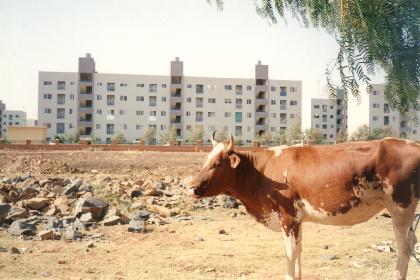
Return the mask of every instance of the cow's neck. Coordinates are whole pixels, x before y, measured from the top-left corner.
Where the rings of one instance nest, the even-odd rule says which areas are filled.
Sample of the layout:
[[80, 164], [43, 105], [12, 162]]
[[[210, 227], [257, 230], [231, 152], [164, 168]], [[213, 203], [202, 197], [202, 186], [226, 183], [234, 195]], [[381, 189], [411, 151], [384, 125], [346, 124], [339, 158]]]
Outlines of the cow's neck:
[[264, 214], [268, 209], [263, 210], [268, 205], [263, 205], [262, 201], [259, 198], [264, 195], [265, 189], [260, 187], [264, 184], [264, 171], [266, 164], [269, 159], [268, 151], [253, 152], [255, 153], [241, 152], [237, 153], [241, 160], [241, 161], [236, 170], [236, 176], [237, 180], [236, 187], [232, 194], [235, 197], [241, 201], [249, 212], [257, 218], [257, 220], [263, 218]]

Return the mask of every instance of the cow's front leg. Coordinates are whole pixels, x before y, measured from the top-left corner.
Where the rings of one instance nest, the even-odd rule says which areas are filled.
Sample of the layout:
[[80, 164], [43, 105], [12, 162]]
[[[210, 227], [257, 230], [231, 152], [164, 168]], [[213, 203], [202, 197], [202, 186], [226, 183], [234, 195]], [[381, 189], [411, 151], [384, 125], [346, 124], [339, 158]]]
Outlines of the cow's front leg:
[[302, 233], [301, 224], [295, 224], [293, 228], [283, 229], [283, 236], [285, 244], [287, 263], [288, 267], [287, 272], [285, 279], [288, 280], [301, 280], [301, 263], [302, 241]]

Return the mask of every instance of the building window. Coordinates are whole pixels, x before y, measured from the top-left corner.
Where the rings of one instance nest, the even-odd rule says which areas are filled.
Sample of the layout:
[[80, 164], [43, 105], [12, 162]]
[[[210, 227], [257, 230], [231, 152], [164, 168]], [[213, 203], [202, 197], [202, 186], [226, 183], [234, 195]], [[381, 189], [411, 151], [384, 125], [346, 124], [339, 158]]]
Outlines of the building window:
[[373, 103], [373, 108], [380, 108], [380, 104], [376, 103]]
[[161, 84], [161, 86], [162, 88], [166, 88], [166, 84]]
[[186, 114], [186, 116], [191, 116], [191, 112], [187, 111]]
[[149, 96], [149, 106], [154, 107], [156, 107], [156, 104], [157, 100], [156, 96]]
[[111, 110], [107, 110], [107, 115], [111, 115], [112, 117], [114, 115], [114, 111], [112, 108]]
[[208, 117], [215, 117], [215, 112], [208, 112]]
[[161, 97], [161, 101], [164, 102], [166, 102], [166, 97]]
[[203, 120], [203, 112], [197, 111], [196, 114], [196, 122], [202, 122]]
[[56, 129], [56, 133], [59, 134], [64, 134], [65, 132], [65, 124], [63, 123], [57, 123]]
[[192, 88], [192, 85], [191, 84], [187, 84], [187, 88]]
[[136, 126], [136, 130], [140, 130], [140, 126], [142, 126], [137, 124]]
[[198, 108], [202, 108], [203, 106], [203, 98], [199, 97], [200, 98], [196, 98], [196, 107]]
[[120, 101], [127, 101], [127, 96], [120, 96]]
[[69, 129], [70, 129], [74, 128], [73, 123], [69, 123]]
[[242, 95], [242, 85], [236, 85], [235, 89], [236, 95]]
[[322, 115], [322, 122], [327, 122], [327, 115]]
[[327, 129], [327, 125], [325, 124], [323, 124], [322, 127], [322, 129]]
[[149, 92], [153, 93], [151, 92], [157, 92], [157, 85], [155, 84], [149, 84]]
[[189, 96], [187, 99], [188, 104], [189, 103], [191, 103], [191, 98]]
[[70, 94], [70, 100], [74, 100], [74, 94]]
[[251, 85], [247, 85], [247, 91], [251, 91], [252, 90], [252, 86]]
[[319, 128], [320, 126], [321, 125], [317, 124], [316, 123], [315, 128]]
[[115, 91], [115, 83], [107, 83], [107, 91], [113, 91], [111, 92]]
[[242, 136], [242, 126], [235, 126], [235, 136], [239, 137]]
[[334, 115], [330, 115], [330, 119], [333, 119], [334, 117]]
[[136, 87], [140, 87], [143, 88], [144, 86], [144, 84], [136, 84]]
[[224, 98], [224, 103], [227, 104], [231, 104], [231, 99], [230, 98], [226, 98], [225, 100]]
[[57, 84], [57, 90], [65, 90], [65, 81], [58, 81]]
[[275, 132], [276, 130], [276, 128], [274, 127], [272, 127], [270, 128], [271, 132]]
[[208, 98], [208, 103], [216, 103], [216, 99], [214, 98]]
[[271, 113], [271, 117], [274, 118], [276, 118], [276, 113]]
[[52, 94], [44, 94], [43, 97], [44, 95], [44, 99], [52, 99]]
[[377, 90], [373, 90], [373, 95], [377, 95], [378, 93], [378, 91]]
[[314, 109], [319, 109], [320, 108], [319, 105], [314, 105], [314, 107], [313, 105]]
[[136, 101], [144, 101], [144, 96], [136, 96]]
[[285, 113], [280, 113], [280, 124], [286, 124], [287, 122], [287, 114]]
[[319, 119], [319, 114], [314, 114], [314, 118]]
[[289, 91], [292, 92], [296, 92], [296, 88], [294, 87], [289, 87]]
[[161, 116], [166, 116], [166, 111], [161, 111]]
[[235, 102], [235, 108], [238, 109], [242, 109], [242, 99], [236, 99]]
[[51, 113], [51, 108], [45, 108], [44, 111], [44, 113], [49, 114]]
[[247, 104], [251, 104], [252, 103], [251, 99], [247, 99], [246, 102]]
[[127, 130], [127, 126], [128, 128], [127, 124], [123, 124], [123, 129], [126, 130]]
[[59, 108], [57, 110], [57, 119], [64, 119], [65, 117], [65, 109]]
[[107, 124], [107, 134], [110, 135], [114, 134], [114, 124]]
[[384, 113], [390, 113], [390, 109], [389, 104], [385, 103], [384, 106]]
[[231, 112], [225, 112], [225, 118], [227, 118], [231, 117]]
[[52, 85], [52, 82], [50, 81], [45, 81], [44, 80], [43, 85]]
[[297, 105], [297, 101], [295, 100], [291, 100], [290, 103], [291, 106], [296, 106]]
[[226, 85], [224, 86], [225, 90], [232, 90], [232, 85]]
[[287, 96], [287, 88], [285, 87], [280, 87], [280, 96]]
[[156, 116], [156, 111], [149, 111], [149, 116]]
[[186, 128], [187, 131], [190, 131], [191, 129], [191, 125], [187, 125]]
[[119, 110], [119, 115], [126, 115], [126, 112], [128, 111], [124, 110]]
[[97, 100], [102, 100], [102, 96], [100, 95], [98, 95], [96, 96]]
[[384, 125], [389, 125], [389, 116], [384, 116]]
[[114, 106], [115, 104], [115, 96], [113, 95], [107, 95], [107, 105], [110, 106]]
[[101, 109], [97, 109], [96, 113], [99, 115], [102, 114], [102, 110]]
[[247, 118], [252, 118], [252, 113], [247, 113]]
[[136, 113], [136, 115], [140, 116], [144, 115], [144, 112], [139, 110], [137, 110]]
[[196, 94], [203, 94], [203, 88], [204, 88], [202, 84], [197, 84], [196, 87]]
[[378, 119], [378, 116], [373, 116], [373, 121], [378, 121], [379, 117]]
[[287, 110], [287, 100], [280, 100], [280, 110]]
[[271, 91], [274, 92], [276, 91], [276, 86], [271, 86]]
[[271, 105], [276, 105], [276, 100], [271, 100]]
[[96, 129], [101, 129], [101, 124], [96, 124]]
[[242, 122], [242, 112], [235, 112], [235, 122]]
[[57, 94], [57, 104], [60, 105], [64, 105], [65, 103], [65, 95], [63, 94]]
[[120, 83], [120, 87], [127, 87], [127, 83]]

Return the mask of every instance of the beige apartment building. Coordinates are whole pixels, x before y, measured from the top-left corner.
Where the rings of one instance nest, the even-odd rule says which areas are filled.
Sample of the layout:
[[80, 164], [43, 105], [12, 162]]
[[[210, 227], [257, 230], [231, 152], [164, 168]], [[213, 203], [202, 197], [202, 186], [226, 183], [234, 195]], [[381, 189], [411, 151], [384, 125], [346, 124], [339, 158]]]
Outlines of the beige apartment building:
[[323, 143], [335, 143], [336, 141], [337, 132], [341, 129], [344, 129], [347, 133], [347, 102], [344, 95], [344, 91], [341, 89], [337, 89], [337, 94], [335, 100], [331, 100], [327, 98], [311, 98], [311, 127], [318, 129], [322, 132], [324, 138]]
[[[367, 123], [370, 129], [378, 128], [391, 127], [393, 131], [397, 137], [407, 138], [415, 140], [420, 140], [420, 131], [419, 124], [414, 121], [412, 117], [406, 116], [397, 111], [392, 110], [388, 102], [385, 98], [384, 92], [386, 84], [373, 84], [373, 92], [369, 96], [369, 119]], [[420, 121], [420, 112], [417, 112], [417, 117]]]
[[89, 138], [93, 136], [97, 142], [109, 142], [117, 134], [122, 133], [128, 141], [133, 141], [142, 137], [149, 128], [153, 129], [156, 142], [160, 142], [159, 134], [175, 126], [178, 139], [185, 140], [198, 125], [203, 128], [205, 141], [209, 141], [214, 130], [230, 133], [248, 143], [254, 139], [256, 135], [269, 132], [273, 135], [294, 125], [295, 122], [301, 119], [302, 103], [302, 81], [269, 80], [269, 67], [259, 62], [255, 67], [255, 78], [219, 78], [184, 76], [184, 64], [178, 58], [170, 62], [169, 75], [138, 75], [97, 73], [95, 65], [95, 61], [88, 53], [85, 57], [79, 58], [79, 72], [39, 72], [38, 115], [38, 124], [48, 126], [47, 141], [56, 135], [63, 136], [79, 133], [81, 138]]
[[4, 110], [2, 114], [2, 137], [8, 138], [8, 127], [15, 126], [26, 126], [26, 112], [18, 110]]

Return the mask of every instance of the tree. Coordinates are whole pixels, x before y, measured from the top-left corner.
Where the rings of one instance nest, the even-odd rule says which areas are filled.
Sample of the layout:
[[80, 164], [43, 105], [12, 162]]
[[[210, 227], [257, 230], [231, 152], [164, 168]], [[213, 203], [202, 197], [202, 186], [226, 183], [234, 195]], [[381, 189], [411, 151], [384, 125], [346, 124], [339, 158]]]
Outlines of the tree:
[[346, 142], [348, 138], [348, 134], [346, 129], [342, 127], [342, 128], [339, 129], [336, 135], [336, 142], [338, 143], [342, 143]]
[[301, 127], [301, 121], [299, 120], [297, 120], [293, 126], [287, 129], [286, 130], [286, 139], [288, 143], [294, 143], [303, 140], [303, 135]]
[[[348, 96], [350, 94], [360, 100], [359, 82], [366, 84], [369, 94], [371, 91], [370, 78], [375, 72], [378, 66], [384, 70], [387, 84], [385, 94], [392, 107], [404, 113], [419, 109], [418, 97], [420, 97], [420, 8], [419, 1], [407, 0], [371, 0], [367, 1], [353, 0], [333, 0], [329, 1], [309, 0], [305, 1], [297, 0], [255, 0], [257, 13], [271, 23], [277, 23], [279, 18], [286, 19], [285, 12], [290, 12], [294, 18], [306, 27], [323, 28], [336, 39], [339, 46], [339, 50], [334, 64], [326, 66], [326, 78], [329, 89], [330, 97], [334, 98], [336, 94], [336, 87], [331, 79], [331, 74], [337, 70], [340, 77], [341, 85]], [[219, 8], [223, 8], [223, 0], [206, 0], [210, 2], [215, 2]]]
[[304, 135], [307, 140], [311, 140], [314, 144], [321, 144], [324, 139], [323, 135], [321, 130], [317, 128], [309, 128], [304, 131]]
[[257, 140], [261, 143], [259, 144], [265, 145], [269, 145], [271, 140], [272, 140], [272, 135], [267, 131], [266, 131], [260, 135], [257, 134], [256, 136], [256, 140]]
[[117, 132], [115, 136], [112, 138], [117, 141], [119, 142], [117, 143], [125, 143], [126, 141], [125, 135], [120, 131], [121, 132]]
[[285, 144], [287, 143], [286, 136], [286, 131], [285, 129], [281, 129], [274, 137], [274, 139], [280, 142], [280, 145]]
[[198, 125], [196, 126], [195, 126], [194, 130], [191, 130], [188, 135], [187, 138], [187, 142], [196, 142], [198, 140], [202, 140], [203, 136], [204, 136], [204, 132], [203, 127], [202, 125]]
[[368, 125], [365, 124], [360, 126], [356, 129], [357, 130], [353, 132], [351, 136], [351, 140], [356, 141], [362, 141], [369, 140], [370, 134], [369, 128]]
[[223, 128], [223, 129], [217, 132], [215, 136], [215, 140], [218, 142], [220, 142], [224, 141], [228, 139], [227, 132], [225, 128]]
[[154, 137], [155, 132], [153, 128], [151, 127], [149, 127], [146, 131], [141, 138], [145, 143], [150, 144], [151, 144], [151, 142]]
[[160, 139], [162, 143], [170, 142], [172, 141], [176, 141], [177, 133], [176, 128], [175, 126], [171, 126], [164, 131], [159, 133]]
[[64, 136], [62, 137], [58, 136], [60, 135], [55, 135], [54, 138], [54, 140], [58, 140], [60, 144], [61, 143], [64, 143], [65, 137]]
[[375, 128], [370, 131], [369, 138], [371, 140], [377, 140], [382, 139], [387, 137], [391, 137], [395, 135], [392, 128], [388, 126], [387, 126], [383, 128]]

